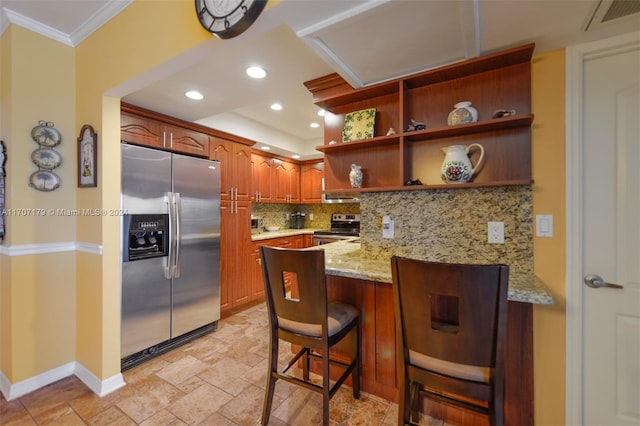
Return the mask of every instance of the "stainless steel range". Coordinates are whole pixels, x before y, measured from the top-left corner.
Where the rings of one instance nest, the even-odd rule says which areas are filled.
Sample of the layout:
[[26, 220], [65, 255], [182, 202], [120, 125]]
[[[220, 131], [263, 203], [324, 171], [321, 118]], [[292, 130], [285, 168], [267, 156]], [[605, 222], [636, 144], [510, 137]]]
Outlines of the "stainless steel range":
[[360, 214], [332, 214], [331, 221], [331, 228], [328, 230], [315, 231], [313, 235], [313, 245], [315, 246], [335, 242], [339, 240], [351, 238], [359, 236], [360, 228]]

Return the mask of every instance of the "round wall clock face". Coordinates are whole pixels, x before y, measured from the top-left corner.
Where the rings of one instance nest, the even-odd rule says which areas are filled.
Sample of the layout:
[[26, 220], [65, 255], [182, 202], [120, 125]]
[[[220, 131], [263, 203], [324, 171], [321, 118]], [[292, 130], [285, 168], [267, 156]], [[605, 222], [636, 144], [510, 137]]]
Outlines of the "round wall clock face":
[[222, 39], [228, 39], [236, 36], [240, 34], [250, 27], [260, 14], [266, 5], [267, 0], [195, 0], [196, 13], [202, 26], [208, 31]]

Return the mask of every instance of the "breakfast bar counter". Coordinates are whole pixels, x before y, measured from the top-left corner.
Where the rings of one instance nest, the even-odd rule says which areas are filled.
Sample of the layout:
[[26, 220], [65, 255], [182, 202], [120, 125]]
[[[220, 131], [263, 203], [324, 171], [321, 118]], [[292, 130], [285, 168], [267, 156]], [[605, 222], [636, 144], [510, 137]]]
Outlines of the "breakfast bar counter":
[[[325, 253], [328, 294], [331, 299], [351, 304], [361, 310], [361, 386], [363, 391], [397, 402], [395, 324], [390, 259], [368, 259], [357, 238], [321, 246]], [[553, 304], [553, 298], [541, 281], [532, 276], [510, 273], [509, 281], [507, 333], [505, 347], [506, 352], [505, 375], [505, 424], [525, 426], [534, 424], [533, 377], [533, 304]], [[434, 402], [424, 401], [423, 412], [456, 424], [484, 424], [483, 419], [477, 414]]]
[[[390, 259], [379, 260], [366, 258], [358, 238], [355, 238], [323, 246], [325, 253], [326, 274], [332, 275], [388, 283], [392, 283]], [[553, 298], [542, 281], [530, 274], [520, 274], [510, 270], [508, 300], [520, 302], [540, 304], [554, 304]]]

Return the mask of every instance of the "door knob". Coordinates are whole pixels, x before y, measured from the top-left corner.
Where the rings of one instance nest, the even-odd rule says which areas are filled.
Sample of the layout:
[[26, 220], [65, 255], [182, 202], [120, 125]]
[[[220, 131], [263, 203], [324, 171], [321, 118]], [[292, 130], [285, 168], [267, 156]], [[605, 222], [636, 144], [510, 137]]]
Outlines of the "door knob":
[[604, 287], [620, 289], [625, 288], [621, 285], [615, 284], [605, 282], [599, 275], [592, 274], [585, 275], [583, 280], [585, 284], [589, 287], [594, 288], [599, 288]]

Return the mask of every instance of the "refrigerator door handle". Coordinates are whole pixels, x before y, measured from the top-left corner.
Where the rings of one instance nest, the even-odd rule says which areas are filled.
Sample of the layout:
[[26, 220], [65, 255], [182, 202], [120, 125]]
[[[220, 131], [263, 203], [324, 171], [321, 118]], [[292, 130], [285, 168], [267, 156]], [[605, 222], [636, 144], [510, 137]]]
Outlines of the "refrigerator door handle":
[[167, 192], [165, 195], [165, 200], [168, 206], [169, 226], [168, 252], [167, 261], [165, 267], [165, 278], [170, 279], [173, 277], [174, 261], [175, 256], [174, 245], [174, 197], [172, 192]]
[[174, 274], [174, 278], [180, 278], [181, 260], [181, 225], [182, 211], [181, 198], [180, 193], [174, 193], [175, 213], [175, 224], [176, 222], [175, 230], [176, 228], [175, 236], [176, 248], [175, 255]]

